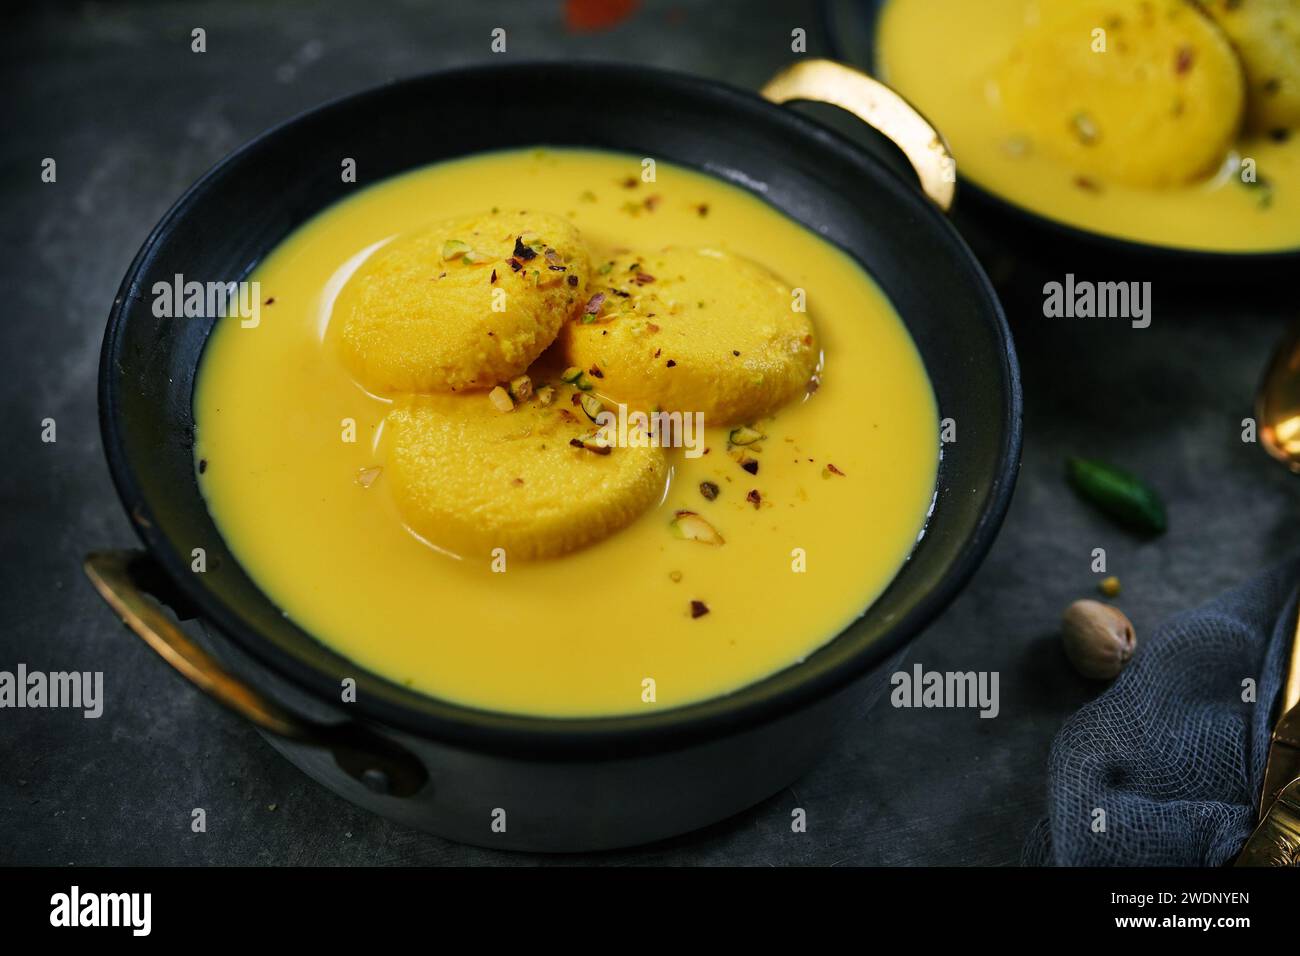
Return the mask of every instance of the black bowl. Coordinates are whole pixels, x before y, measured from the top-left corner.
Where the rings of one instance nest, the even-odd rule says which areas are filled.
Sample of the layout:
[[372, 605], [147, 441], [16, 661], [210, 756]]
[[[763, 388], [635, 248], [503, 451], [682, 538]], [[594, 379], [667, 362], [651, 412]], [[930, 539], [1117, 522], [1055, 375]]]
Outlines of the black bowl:
[[[1042, 277], [1069, 271], [1107, 276], [1139, 269], [1143, 275], [1169, 276], [1182, 285], [1213, 286], [1231, 282], [1239, 288], [1242, 280], [1249, 278], [1268, 282], [1293, 274], [1300, 265], [1300, 248], [1259, 252], [1234, 252], [1181, 248], [1125, 239], [1073, 226], [1017, 203], [961, 175], [961, 155], [956, 153], [961, 202], [953, 211], [954, 223], [988, 265], [1000, 274], [1013, 267], [1002, 258], [1009, 253], [1019, 260], [1017, 273], [1027, 273], [1021, 284], [1040, 290]], [[832, 55], [873, 75], [876, 70], [876, 37], [880, 14], [888, 0], [821, 0], [821, 14]]]
[[[683, 75], [601, 64], [526, 65], [465, 69], [410, 79], [330, 103], [272, 129], [221, 162], [186, 192], [157, 226], [132, 264], [111, 312], [101, 357], [100, 422], [111, 473], [155, 572], [133, 578], [185, 613], [213, 624], [254, 665], [242, 688], [255, 696], [276, 687], [348, 718], [348, 756], [305, 738], [283, 747], [311, 773], [355, 801], [402, 820], [470, 842], [541, 849], [579, 849], [639, 842], [709, 823], [780, 788], [812, 760], [846, 688], [909, 641], [951, 601], [985, 556], [1008, 506], [1020, 458], [1021, 399], [1016, 360], [1004, 317], [986, 276], [941, 212], [888, 166], [817, 123], [741, 90]], [[205, 281], [238, 281], [297, 226], [362, 186], [431, 162], [488, 150], [534, 145], [581, 146], [663, 158], [732, 181], [849, 252], [872, 273], [905, 319], [931, 376], [942, 416], [958, 420], [960, 441], [944, 447], [934, 511], [923, 538], [889, 589], [844, 632], [802, 663], [726, 697], [642, 716], [565, 720], [492, 713], [436, 700], [358, 668], [293, 624], [238, 565], [216, 529], [198, 489], [192, 455], [194, 378], [213, 319], [160, 319], [151, 314], [150, 287], [179, 273]], [[381, 740], [416, 757], [429, 777], [396, 787], [356, 755]], [[488, 833], [488, 807], [515, 805], [509, 836]], [[339, 707], [340, 679], [357, 678], [357, 702]], [[341, 183], [340, 159], [355, 158], [361, 185]], [[208, 571], [192, 574], [189, 555], [196, 546], [207, 549]]]

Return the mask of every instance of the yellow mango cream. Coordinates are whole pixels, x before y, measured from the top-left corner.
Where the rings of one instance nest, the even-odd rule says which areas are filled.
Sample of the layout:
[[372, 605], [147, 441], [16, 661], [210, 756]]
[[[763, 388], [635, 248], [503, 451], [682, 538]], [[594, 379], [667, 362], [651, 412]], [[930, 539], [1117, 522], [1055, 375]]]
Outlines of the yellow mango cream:
[[317, 215], [282, 242], [249, 276], [261, 289], [260, 321], [219, 318], [204, 352], [194, 393], [197, 478], [217, 527], [242, 566], [291, 620], [358, 666], [442, 700], [493, 711], [555, 717], [639, 714], [728, 694], [798, 662], [839, 633], [885, 589], [918, 540], [934, 497], [939, 448], [936, 400], [910, 334], [875, 283], [850, 257], [752, 195], [712, 177], [660, 161], [649, 179], [639, 157], [575, 149], [541, 148], [485, 154], [428, 166], [371, 186]]
[[963, 177], [1020, 207], [1068, 225], [1122, 239], [1176, 248], [1225, 252], [1272, 252], [1300, 248], [1300, 3], [1295, 0], [1237, 3], [1224, 0], [934, 0], [886, 0], [875, 37], [878, 75], [925, 113], [948, 140]]

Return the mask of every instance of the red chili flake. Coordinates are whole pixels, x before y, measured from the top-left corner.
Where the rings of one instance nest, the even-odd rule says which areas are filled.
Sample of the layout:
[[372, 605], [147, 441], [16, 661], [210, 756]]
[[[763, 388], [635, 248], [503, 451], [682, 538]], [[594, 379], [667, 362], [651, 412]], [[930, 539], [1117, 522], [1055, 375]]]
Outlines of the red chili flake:
[[585, 308], [585, 314], [595, 315], [599, 313], [600, 309], [606, 298], [605, 293], [595, 293], [589, 300]]
[[1077, 176], [1074, 180], [1074, 185], [1086, 191], [1095, 193], [1101, 191], [1101, 187], [1096, 181], [1084, 176]]
[[647, 211], [653, 212], [661, 201], [661, 197], [656, 194], [648, 197], [642, 202]]
[[675, 360], [669, 359], [666, 363], [666, 368], [672, 368], [676, 366]]
[[746, 501], [750, 502], [757, 510], [761, 505], [761, 493], [756, 489], [751, 489], [746, 496]]
[[733, 356], [738, 357], [742, 354], [737, 350], [733, 350], [732, 352]]
[[662, 349], [656, 349], [653, 356], [654, 358], [658, 358], [661, 354]]
[[634, 283], [639, 286], [656, 282], [655, 277], [639, 270], [633, 278]]
[[1178, 48], [1175, 59], [1175, 73], [1181, 75], [1187, 73], [1192, 67], [1194, 60], [1194, 51], [1192, 47], [1184, 45]]
[[569, 275], [566, 280], [568, 285], [571, 287], [576, 287], [578, 284], [578, 277], [575, 275]]
[[510, 266], [513, 271], [518, 272], [522, 269], [522, 263], [516, 258], [511, 257], [508, 261]]
[[596, 378], [604, 378], [603, 373], [597, 365], [593, 364], [589, 370], [589, 374]]
[[491, 273], [490, 279], [490, 283], [495, 284], [497, 281], [497, 273], [494, 268]]
[[639, 184], [639, 180], [635, 177], [628, 176], [622, 183], [623, 188], [631, 189], [636, 188]]
[[656, 333], [660, 331], [660, 327], [654, 323], [647, 323], [645, 327], [648, 331], [652, 333]]
[[826, 466], [827, 470], [833, 474], [841, 476], [846, 476], [845, 473], [838, 468], [832, 463], [828, 463]]
[[698, 215], [701, 217], [706, 217], [709, 213], [709, 205], [706, 203], [700, 203], [695, 207]]
[[522, 237], [517, 237], [512, 255], [525, 263], [536, 257], [536, 251], [523, 244]]
[[803, 343], [807, 346], [811, 346], [813, 343], [813, 336], [810, 334], [804, 336]]
[[264, 305], [272, 305], [275, 301], [275, 297], [269, 297], [265, 300]]
[[739, 463], [744, 470], [752, 475], [756, 475], [759, 470], [759, 463], [757, 460], [750, 458], [745, 458]]
[[710, 609], [703, 601], [695, 600], [690, 601], [690, 611], [692, 619], [696, 619], [709, 613]]

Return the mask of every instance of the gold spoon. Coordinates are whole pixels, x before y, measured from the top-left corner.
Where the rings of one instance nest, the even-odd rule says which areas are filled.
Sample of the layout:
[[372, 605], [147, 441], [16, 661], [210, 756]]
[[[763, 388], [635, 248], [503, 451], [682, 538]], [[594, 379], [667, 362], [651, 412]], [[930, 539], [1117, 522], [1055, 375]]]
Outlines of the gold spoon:
[[1259, 386], [1256, 396], [1256, 418], [1259, 428], [1259, 438], [1267, 452], [1294, 472], [1300, 473], [1300, 324], [1297, 324], [1275, 350]]
[[[1294, 865], [1300, 857], [1300, 705], [1300, 625], [1298, 621], [1282, 693], [1279, 719], [1273, 731], [1260, 802], [1260, 823], [1238, 858], [1237, 865]], [[1294, 472], [1300, 473], [1300, 324], [1296, 325], [1274, 352], [1256, 394], [1256, 409], [1259, 437], [1267, 452]]]

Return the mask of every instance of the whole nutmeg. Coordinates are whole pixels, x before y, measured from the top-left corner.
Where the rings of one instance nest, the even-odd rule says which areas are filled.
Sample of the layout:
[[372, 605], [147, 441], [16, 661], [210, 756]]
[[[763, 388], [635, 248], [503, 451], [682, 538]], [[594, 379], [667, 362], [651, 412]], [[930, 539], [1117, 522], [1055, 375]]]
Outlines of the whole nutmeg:
[[1131, 658], [1135, 650], [1136, 640], [1133, 626], [1127, 617], [1116, 608], [1095, 600], [1084, 599], [1073, 602], [1064, 612], [1062, 635], [1065, 652], [1072, 665], [1083, 676], [1096, 679], [1111, 679], [1119, 673]]

